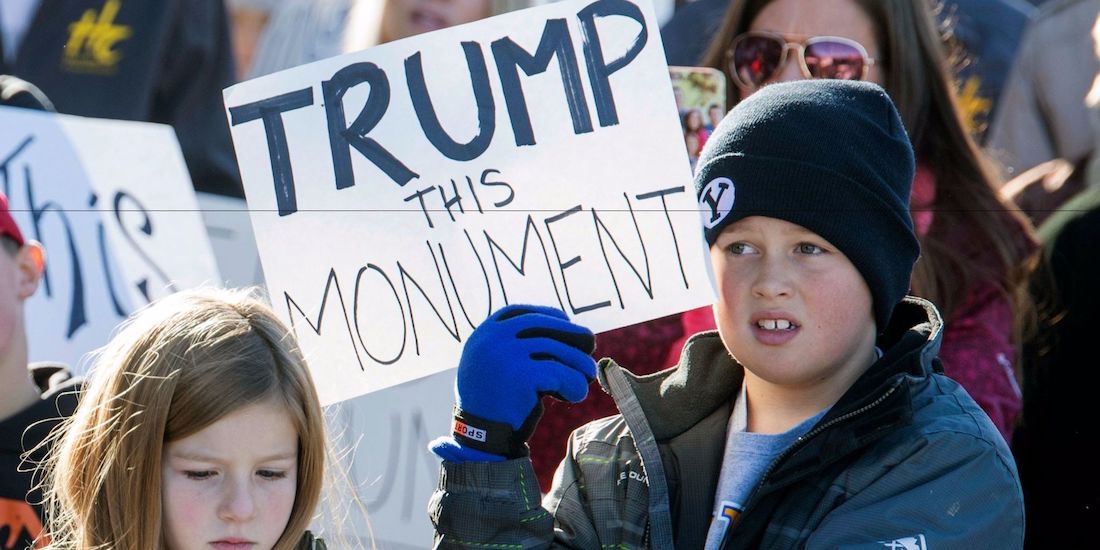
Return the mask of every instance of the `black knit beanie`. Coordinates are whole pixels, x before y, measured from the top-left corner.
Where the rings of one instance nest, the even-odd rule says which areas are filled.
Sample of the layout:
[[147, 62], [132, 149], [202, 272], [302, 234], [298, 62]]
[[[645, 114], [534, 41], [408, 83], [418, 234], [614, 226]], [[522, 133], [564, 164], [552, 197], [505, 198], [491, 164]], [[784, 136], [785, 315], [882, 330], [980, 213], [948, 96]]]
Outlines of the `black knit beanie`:
[[767, 85], [734, 107], [708, 139], [699, 159], [694, 182], [703, 217], [706, 241], [710, 246], [727, 225], [750, 216], [764, 216], [788, 221], [812, 231], [839, 248], [863, 276], [871, 291], [876, 324], [880, 332], [884, 329], [896, 304], [908, 293], [913, 266], [919, 255], [919, 245], [912, 226], [908, 206], [914, 171], [914, 154], [902, 122], [891, 100], [881, 87], [867, 82], [819, 79]]

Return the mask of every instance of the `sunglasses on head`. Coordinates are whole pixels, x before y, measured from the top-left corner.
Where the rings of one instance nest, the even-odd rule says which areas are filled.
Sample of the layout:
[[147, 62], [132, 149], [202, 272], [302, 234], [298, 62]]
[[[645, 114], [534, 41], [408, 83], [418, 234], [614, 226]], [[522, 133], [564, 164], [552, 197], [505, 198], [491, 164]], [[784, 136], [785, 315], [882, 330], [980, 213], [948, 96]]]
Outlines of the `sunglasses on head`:
[[800, 42], [789, 42], [781, 35], [763, 32], [747, 32], [736, 37], [727, 52], [729, 73], [743, 87], [756, 89], [778, 74], [786, 64], [789, 50], [795, 50], [798, 54], [798, 61], [803, 75], [807, 78], [816, 78], [854, 80], [863, 80], [874, 61], [860, 43], [847, 38], [832, 36], [815, 36]]

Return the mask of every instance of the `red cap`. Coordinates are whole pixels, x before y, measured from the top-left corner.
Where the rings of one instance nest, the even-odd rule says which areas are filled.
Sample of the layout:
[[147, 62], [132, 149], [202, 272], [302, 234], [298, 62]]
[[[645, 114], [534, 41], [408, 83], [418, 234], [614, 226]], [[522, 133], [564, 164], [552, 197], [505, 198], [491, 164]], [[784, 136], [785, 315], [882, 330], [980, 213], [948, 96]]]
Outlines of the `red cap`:
[[21, 248], [24, 244], [24, 239], [9, 210], [7, 199], [3, 193], [0, 193], [0, 234], [12, 238]]

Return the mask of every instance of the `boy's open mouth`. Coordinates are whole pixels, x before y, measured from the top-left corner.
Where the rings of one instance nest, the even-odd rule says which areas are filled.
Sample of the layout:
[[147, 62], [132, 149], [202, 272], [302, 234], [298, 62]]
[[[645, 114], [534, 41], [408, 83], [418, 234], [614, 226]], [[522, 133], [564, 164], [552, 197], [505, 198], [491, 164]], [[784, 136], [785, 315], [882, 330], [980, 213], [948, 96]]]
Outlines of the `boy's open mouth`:
[[757, 327], [766, 330], [783, 331], [796, 329], [799, 327], [787, 319], [761, 319], [756, 322]]

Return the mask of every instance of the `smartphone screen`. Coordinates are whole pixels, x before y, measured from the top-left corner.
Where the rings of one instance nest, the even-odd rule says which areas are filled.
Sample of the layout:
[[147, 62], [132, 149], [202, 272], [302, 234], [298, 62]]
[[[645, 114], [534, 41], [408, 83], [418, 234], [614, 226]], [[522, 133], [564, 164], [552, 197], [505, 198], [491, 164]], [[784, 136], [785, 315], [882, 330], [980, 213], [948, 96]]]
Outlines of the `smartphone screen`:
[[670, 75], [684, 136], [685, 145], [693, 168], [706, 141], [726, 112], [726, 77], [720, 70], [706, 67], [692, 67], [670, 66]]

